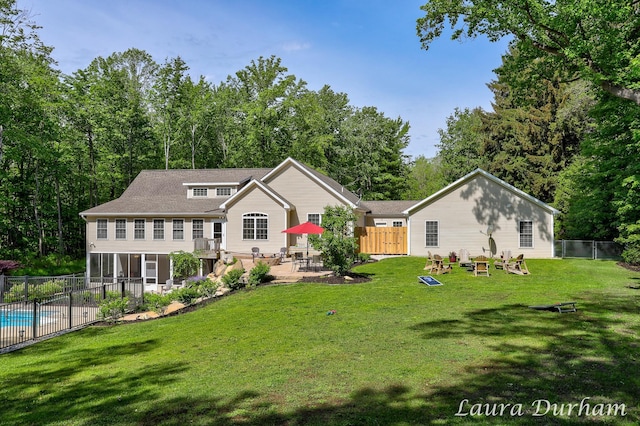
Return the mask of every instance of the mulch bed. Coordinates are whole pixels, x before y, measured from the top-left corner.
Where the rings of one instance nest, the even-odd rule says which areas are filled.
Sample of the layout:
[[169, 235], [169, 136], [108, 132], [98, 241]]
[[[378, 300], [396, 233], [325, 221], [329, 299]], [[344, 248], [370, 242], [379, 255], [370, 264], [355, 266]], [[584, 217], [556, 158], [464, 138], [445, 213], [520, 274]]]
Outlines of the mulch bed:
[[640, 265], [634, 265], [627, 263], [623, 262], [619, 262], [616, 264], [626, 269], [636, 272], [640, 272]]
[[349, 272], [346, 276], [352, 279], [347, 279], [343, 276], [337, 276], [315, 277], [306, 277], [302, 278], [297, 282], [323, 283], [328, 284], [354, 284], [359, 283], [370, 282], [371, 280], [370, 276]]

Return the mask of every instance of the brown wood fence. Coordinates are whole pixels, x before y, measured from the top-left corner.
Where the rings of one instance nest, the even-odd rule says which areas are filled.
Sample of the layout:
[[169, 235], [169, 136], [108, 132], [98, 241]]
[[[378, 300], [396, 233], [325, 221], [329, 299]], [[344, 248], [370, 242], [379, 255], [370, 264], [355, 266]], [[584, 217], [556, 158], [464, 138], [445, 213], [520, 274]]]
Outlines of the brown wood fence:
[[408, 254], [407, 237], [407, 227], [359, 227], [355, 229], [359, 245], [359, 252], [371, 254]]

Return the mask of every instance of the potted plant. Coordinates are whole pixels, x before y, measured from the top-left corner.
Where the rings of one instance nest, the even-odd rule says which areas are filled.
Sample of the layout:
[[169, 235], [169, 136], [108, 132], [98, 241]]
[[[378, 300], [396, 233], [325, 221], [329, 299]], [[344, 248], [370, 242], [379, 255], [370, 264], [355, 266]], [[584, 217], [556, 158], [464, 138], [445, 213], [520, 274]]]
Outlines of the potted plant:
[[453, 263], [457, 261], [457, 256], [456, 252], [450, 252], [449, 255], [449, 261]]

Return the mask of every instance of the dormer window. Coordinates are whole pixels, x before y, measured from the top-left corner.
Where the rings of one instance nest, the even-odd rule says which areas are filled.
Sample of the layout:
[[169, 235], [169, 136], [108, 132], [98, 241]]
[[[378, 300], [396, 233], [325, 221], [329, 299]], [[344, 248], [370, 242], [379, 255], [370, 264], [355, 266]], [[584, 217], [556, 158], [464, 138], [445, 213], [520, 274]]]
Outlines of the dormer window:
[[200, 187], [196, 188], [193, 188], [193, 196], [196, 197], [207, 197], [208, 195], [208, 188], [204, 187]]
[[220, 187], [216, 188], [216, 196], [220, 197], [225, 196], [230, 196], [232, 191], [231, 187]]

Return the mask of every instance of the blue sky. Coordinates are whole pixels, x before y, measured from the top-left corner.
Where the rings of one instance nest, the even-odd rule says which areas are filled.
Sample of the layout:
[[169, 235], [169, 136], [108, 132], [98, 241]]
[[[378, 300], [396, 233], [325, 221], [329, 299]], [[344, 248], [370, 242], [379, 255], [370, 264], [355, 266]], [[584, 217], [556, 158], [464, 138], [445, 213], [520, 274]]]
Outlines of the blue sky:
[[278, 56], [292, 75], [307, 82], [308, 89], [318, 90], [325, 85], [348, 95], [351, 105], [358, 107], [374, 106], [388, 118], [400, 118], [410, 123], [411, 142], [405, 153], [414, 157], [421, 155], [432, 158], [437, 152], [435, 145], [439, 142], [438, 129], [446, 127], [446, 119], [458, 107], [479, 107], [490, 109], [492, 96], [486, 85], [496, 77], [492, 71], [500, 64], [507, 42], [491, 43], [483, 39], [452, 41], [446, 36], [439, 40], [427, 51], [421, 50], [415, 27], [425, 0], [123, 0], [19, 0], [19, 7], [31, 10], [34, 22], [43, 27], [38, 33], [45, 44], [54, 47], [53, 56], [62, 72], [68, 74], [88, 66], [94, 58], [133, 48], [143, 49], [159, 63], [179, 55], [187, 64], [193, 77], [203, 76], [216, 85], [260, 57]]

